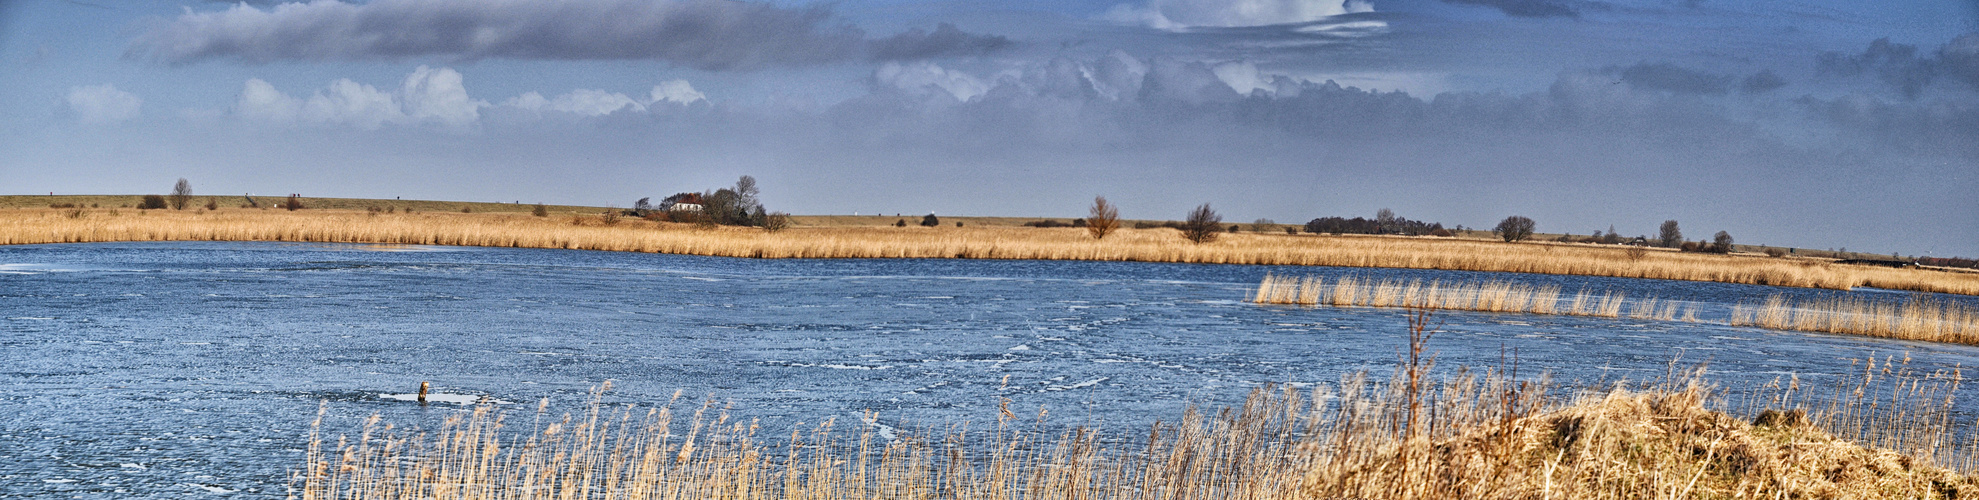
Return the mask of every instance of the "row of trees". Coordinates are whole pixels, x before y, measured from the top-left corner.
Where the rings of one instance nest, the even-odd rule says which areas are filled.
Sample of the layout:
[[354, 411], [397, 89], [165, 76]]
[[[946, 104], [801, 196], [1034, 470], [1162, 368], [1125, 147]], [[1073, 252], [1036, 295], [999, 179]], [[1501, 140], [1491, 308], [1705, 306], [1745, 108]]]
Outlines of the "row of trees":
[[700, 193], [678, 193], [664, 198], [658, 206], [653, 205], [650, 198], [640, 198], [626, 214], [650, 219], [716, 225], [759, 227], [772, 231], [784, 229], [791, 224], [788, 213], [767, 211], [758, 198], [759, 189], [753, 176], [742, 175], [734, 185]]

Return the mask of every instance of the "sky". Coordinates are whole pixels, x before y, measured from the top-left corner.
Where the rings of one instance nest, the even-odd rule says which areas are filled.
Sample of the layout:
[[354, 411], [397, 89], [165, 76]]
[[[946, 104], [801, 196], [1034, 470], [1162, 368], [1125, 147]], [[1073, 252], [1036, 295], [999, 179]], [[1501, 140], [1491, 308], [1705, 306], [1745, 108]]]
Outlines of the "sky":
[[628, 206], [640, 198], [714, 189], [754, 175], [770, 210], [794, 213], [1078, 217], [1103, 194], [1129, 219], [1176, 219], [1207, 202], [1228, 221], [1298, 223], [1322, 216], [1369, 217], [1383, 207], [1410, 219], [1487, 229], [1508, 215], [1527, 215], [1548, 233], [1652, 235], [1663, 220], [1676, 220], [1692, 241], [1726, 230], [1740, 243], [1913, 255], [1979, 257], [1979, 1], [1896, 2], [1691, 0], [1080, 0], [1048, 1], [408, 0], [224, 1], [0, 0], [0, 194], [160, 194], [185, 177], [199, 194], [393, 198]]

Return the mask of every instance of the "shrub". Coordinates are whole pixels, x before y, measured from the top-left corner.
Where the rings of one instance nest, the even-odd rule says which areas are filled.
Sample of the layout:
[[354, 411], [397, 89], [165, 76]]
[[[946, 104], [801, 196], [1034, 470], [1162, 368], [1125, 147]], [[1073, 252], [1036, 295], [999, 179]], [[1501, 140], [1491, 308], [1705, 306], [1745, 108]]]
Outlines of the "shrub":
[[1699, 251], [1700, 245], [1696, 242], [1691, 242], [1687, 241], [1681, 243], [1679, 246], [1680, 250], [1684, 252], [1694, 252]]
[[1429, 233], [1429, 235], [1439, 237], [1453, 237], [1454, 233], [1446, 229], [1441, 228], [1437, 228]]
[[137, 207], [140, 209], [163, 209], [168, 207], [167, 203], [164, 197], [159, 195], [144, 195], [141, 202]]
[[1045, 220], [1034, 221], [1025, 223], [1024, 226], [1030, 227], [1047, 228], [1070, 227], [1073, 225], [1055, 220], [1047, 219]]
[[217, 200], [213, 198], [209, 198], [207, 203], [204, 208], [208, 210], [218, 210]]
[[772, 212], [767, 214], [761, 227], [769, 232], [777, 232], [789, 228], [792, 224], [789, 214], [782, 212]]
[[963, 227], [964, 223], [960, 221], [956, 221], [955, 224], [956, 227]]
[[904, 219], [898, 219], [894, 225], [896, 227], [905, 227], [908, 225]]
[[1090, 236], [1097, 240], [1102, 239], [1120, 226], [1117, 206], [1111, 204], [1102, 196], [1096, 196], [1093, 204], [1089, 209], [1086, 228]]
[[1769, 248], [1765, 250], [1766, 255], [1776, 258], [1784, 257], [1787, 253], [1785, 250], [1777, 248]]
[[72, 219], [83, 219], [87, 214], [83, 208], [77, 207], [73, 207], [63, 212], [65, 216]]
[[548, 217], [548, 212], [546, 206], [540, 203], [534, 205], [531, 214], [537, 217]]
[[615, 207], [607, 206], [605, 211], [600, 214], [599, 219], [601, 223], [607, 226], [613, 226], [620, 222], [623, 218], [623, 213]]
[[1203, 244], [1212, 242], [1216, 239], [1218, 231], [1221, 227], [1221, 216], [1214, 211], [1209, 204], [1205, 203], [1192, 210], [1181, 228], [1186, 239], [1197, 244]]
[[1522, 216], [1514, 215], [1504, 219], [1493, 229], [1494, 233], [1507, 242], [1515, 242], [1523, 240], [1531, 236], [1536, 228], [1536, 224], [1532, 219]]
[[1228, 227], [1228, 232], [1232, 233], [1236, 233], [1241, 231], [1241, 226], [1234, 224]]
[[1088, 227], [1088, 220], [1081, 218], [1072, 220], [1071, 226], [1074, 227], [1081, 228]]
[[69, 208], [76, 208], [76, 204], [70, 203], [54, 203], [49, 205], [50, 208], [58, 209]]
[[1625, 250], [1625, 254], [1628, 259], [1632, 261], [1639, 261], [1645, 258], [1648, 252], [1644, 246], [1630, 246]]
[[299, 196], [295, 194], [291, 194], [287, 199], [284, 206], [287, 210], [292, 211], [298, 210], [304, 208]]
[[463, 206], [461, 209], [461, 213], [472, 213], [472, 210], [471, 206]]
[[920, 225], [926, 227], [936, 227], [940, 225], [940, 221], [935, 214], [930, 213], [921, 220]]
[[1300, 229], [1296, 227], [1285, 227], [1284, 230], [1289, 235], [1296, 235], [1300, 233]]

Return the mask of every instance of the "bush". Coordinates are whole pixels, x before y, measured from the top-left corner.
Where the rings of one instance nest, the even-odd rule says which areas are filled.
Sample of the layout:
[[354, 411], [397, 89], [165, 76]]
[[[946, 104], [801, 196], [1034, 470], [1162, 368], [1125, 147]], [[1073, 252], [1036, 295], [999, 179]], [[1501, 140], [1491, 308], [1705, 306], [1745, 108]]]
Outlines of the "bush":
[[1769, 248], [1765, 250], [1767, 256], [1777, 258], [1784, 257], [1787, 253], [1785, 250], [1777, 248]]
[[1024, 226], [1030, 227], [1047, 228], [1072, 227], [1072, 225], [1067, 223], [1057, 221], [1057, 220], [1046, 219], [1046, 220], [1033, 221], [1025, 223]]
[[1507, 242], [1515, 242], [1523, 240], [1531, 236], [1536, 228], [1536, 224], [1532, 219], [1522, 216], [1514, 215], [1504, 219], [1493, 229], [1494, 233]]
[[894, 225], [896, 227], [905, 227], [908, 225], [904, 219], [898, 219]]
[[1453, 237], [1454, 233], [1446, 229], [1441, 228], [1437, 228], [1430, 232], [1429, 235], [1439, 237]]
[[300, 195], [291, 194], [287, 199], [284, 206], [287, 210], [292, 211], [298, 210], [304, 208], [299, 196]]
[[208, 210], [218, 210], [217, 200], [213, 198], [209, 198], [208, 202], [204, 208]]
[[1202, 244], [1214, 242], [1221, 227], [1221, 216], [1214, 211], [1209, 204], [1205, 203], [1192, 210], [1181, 227], [1185, 238], [1197, 244]]
[[461, 209], [461, 213], [472, 213], [472, 210], [471, 206], [463, 206]]
[[1300, 233], [1300, 229], [1296, 227], [1285, 227], [1284, 230], [1289, 235], [1296, 235]]
[[140, 209], [166, 209], [168, 205], [165, 198], [159, 195], [144, 195], [141, 202], [137, 207]]
[[1089, 210], [1089, 215], [1086, 227], [1090, 236], [1097, 240], [1102, 239], [1119, 227], [1119, 219], [1117, 207], [1107, 202], [1103, 196], [1096, 196], [1093, 206]]
[[934, 214], [930, 213], [921, 220], [920, 225], [926, 227], [936, 227], [940, 225], [940, 221]]
[[1699, 251], [1700, 245], [1696, 242], [1685, 241], [1679, 245], [1679, 249], [1684, 252], [1694, 252]]
[[542, 217], [547, 217], [548, 213], [546, 206], [540, 203], [535, 204], [531, 212], [533, 216]]
[[777, 232], [789, 228], [792, 223], [789, 214], [782, 212], [772, 212], [767, 214], [761, 227], [769, 232]]
[[615, 207], [607, 206], [606, 210], [600, 214], [599, 219], [601, 223], [607, 226], [612, 226], [622, 221], [623, 217], [623, 212]]

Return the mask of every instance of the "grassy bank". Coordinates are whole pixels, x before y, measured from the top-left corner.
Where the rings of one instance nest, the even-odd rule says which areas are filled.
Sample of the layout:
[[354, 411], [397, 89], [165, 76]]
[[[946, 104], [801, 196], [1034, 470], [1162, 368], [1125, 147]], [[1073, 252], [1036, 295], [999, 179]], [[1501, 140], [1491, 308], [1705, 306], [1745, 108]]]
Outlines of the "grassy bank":
[[1258, 304], [1317, 305], [1376, 307], [1410, 307], [1427, 309], [1629, 318], [1668, 321], [1704, 321], [1737, 326], [1754, 326], [1773, 329], [1863, 335], [1899, 339], [1979, 345], [1979, 311], [1956, 303], [1933, 300], [1928, 297], [1911, 297], [1901, 301], [1880, 301], [1858, 298], [1835, 298], [1795, 303], [1776, 294], [1762, 303], [1736, 305], [1728, 318], [1698, 319], [1694, 307], [1650, 297], [1631, 299], [1621, 292], [1577, 291], [1572, 297], [1564, 297], [1558, 287], [1527, 285], [1500, 281], [1478, 282], [1367, 281], [1348, 276], [1328, 283], [1321, 277], [1266, 276], [1247, 300]]
[[1459, 239], [1231, 233], [1208, 245], [1185, 242], [1173, 229], [1123, 229], [1097, 242], [1079, 228], [1032, 228], [965, 223], [963, 227], [803, 226], [772, 234], [753, 228], [709, 228], [631, 220], [607, 226], [593, 215], [554, 212], [546, 218], [514, 212], [418, 210], [413, 211], [271, 210], [224, 208], [219, 210], [49, 209], [0, 210], [0, 244], [183, 240], [339, 242], [577, 249], [766, 258], [959, 258], [1124, 261], [1408, 268], [1648, 278], [1839, 289], [1867, 286], [1892, 289], [1979, 295], [1979, 274], [1843, 265], [1818, 260], [1686, 253], [1658, 250], [1632, 253], [1618, 247], [1543, 243], [1512, 244]]
[[1140, 432], [1109, 434], [1093, 427], [1046, 432], [1047, 408], [1033, 413], [1004, 404], [977, 427], [960, 424], [884, 438], [859, 421], [827, 422], [794, 430], [786, 437], [758, 436], [754, 422], [714, 405], [609, 408], [594, 402], [586, 412], [557, 416], [538, 405], [535, 415], [515, 416], [485, 405], [430, 432], [395, 430], [374, 418], [353, 436], [313, 427], [305, 464], [292, 480], [292, 499], [497, 499], [602, 498], [641, 499], [1018, 499], [1535, 498], [1613, 499], [1682, 498], [1972, 498], [1979, 484], [1961, 472], [1973, 467], [1973, 442], [1953, 430], [1949, 409], [1957, 373], [1920, 373], [1870, 360], [1859, 375], [1832, 388], [1840, 397], [1814, 401], [1789, 380], [1735, 401], [1702, 382], [1697, 371], [1657, 383], [1568, 393], [1541, 380], [1514, 380], [1499, 372], [1453, 374], [1432, 381], [1420, 371], [1402, 369], [1386, 381], [1357, 376], [1305, 390], [1266, 387], [1253, 391], [1242, 405], [1215, 411], [1191, 410]]

